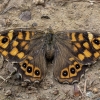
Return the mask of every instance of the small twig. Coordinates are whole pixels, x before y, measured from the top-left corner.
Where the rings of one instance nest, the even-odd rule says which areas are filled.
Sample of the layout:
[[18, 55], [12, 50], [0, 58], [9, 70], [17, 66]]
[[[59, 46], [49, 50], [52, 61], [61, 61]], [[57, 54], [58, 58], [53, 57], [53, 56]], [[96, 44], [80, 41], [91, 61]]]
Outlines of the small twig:
[[79, 90], [83, 97], [83, 95], [84, 95], [79, 85], [77, 83], [77, 86]]
[[7, 82], [7, 78], [8, 80], [11, 76], [11, 73], [9, 76], [8, 75], [6, 79], [1, 76], [0, 77], [3, 81], [0, 85], [0, 86], [5, 82]]
[[97, 94], [92, 98], [93, 100], [97, 98], [98, 97], [100, 97], [100, 93], [98, 94]]
[[[96, 79], [92, 81], [91, 86], [90, 86], [86, 89], [90, 89], [90, 88], [95, 86], [99, 84], [100, 83], [96, 83], [94, 82], [98, 79]], [[95, 83], [95, 84], [94, 85], [94, 83]]]
[[0, 75], [0, 80], [1, 78], [4, 82], [6, 79], [1, 76]]
[[86, 94], [86, 93], [87, 85], [86, 87], [87, 80], [85, 78], [84, 89], [84, 94]]
[[55, 100], [59, 100], [57, 99], [61, 96], [59, 95], [55, 98]]

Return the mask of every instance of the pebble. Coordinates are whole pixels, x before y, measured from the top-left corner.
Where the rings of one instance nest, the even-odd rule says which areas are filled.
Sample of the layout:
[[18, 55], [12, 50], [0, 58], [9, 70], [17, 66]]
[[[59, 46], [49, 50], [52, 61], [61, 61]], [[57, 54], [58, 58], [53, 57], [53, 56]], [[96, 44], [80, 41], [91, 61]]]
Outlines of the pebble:
[[16, 72], [14, 79], [17, 80], [21, 80], [22, 78], [21, 74]]
[[93, 90], [93, 93], [98, 93], [98, 88], [93, 88], [92, 92]]
[[12, 94], [11, 90], [7, 90], [5, 94], [6, 96], [10, 96]]
[[24, 87], [28, 86], [28, 83], [26, 82], [21, 82], [21, 86]]
[[27, 21], [31, 20], [31, 12], [29, 10], [25, 10], [27, 11], [23, 11], [20, 15], [19, 18], [23, 21]]
[[100, 100], [100, 98], [96, 98], [98, 99], [94, 99], [96, 100]]
[[38, 24], [34, 22], [32, 25], [32, 27], [38, 26]]
[[88, 91], [86, 94], [86, 96], [91, 98], [95, 95], [90, 91]]
[[10, 26], [12, 23], [10, 19], [8, 18], [5, 19], [6, 26]]
[[59, 91], [58, 90], [54, 90], [53, 93], [54, 95], [58, 95], [59, 93]]
[[33, 3], [37, 5], [40, 4], [44, 4], [45, 0], [33, 0]]
[[43, 89], [46, 90], [49, 88], [47, 86], [43, 86]]

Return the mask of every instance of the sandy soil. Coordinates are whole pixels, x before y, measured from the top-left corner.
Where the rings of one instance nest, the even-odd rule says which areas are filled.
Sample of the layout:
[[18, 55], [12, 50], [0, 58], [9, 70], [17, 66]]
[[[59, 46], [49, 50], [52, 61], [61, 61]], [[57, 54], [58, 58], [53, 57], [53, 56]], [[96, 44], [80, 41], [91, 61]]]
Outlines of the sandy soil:
[[[16, 0], [0, 0], [0, 9], [1, 13], [0, 18], [0, 29], [1, 31], [7, 29], [16, 28], [20, 27], [21, 28], [34, 28], [34, 27], [43, 31], [46, 31], [51, 26], [55, 33], [56, 31], [71, 30], [84, 30], [95, 31], [100, 33], [100, 5], [99, 0], [97, 0], [92, 3], [92, 1], [86, 0], [46, 0], [44, 3], [44, 0], [40, 0], [40, 4], [39, 5], [39, 0], [17, 0], [17, 3]], [[53, 79], [52, 71], [52, 67], [50, 67], [49, 66], [47, 75], [44, 81], [43, 81], [38, 85], [33, 84], [25, 87], [25, 83], [20, 84], [20, 81], [16, 80], [16, 75], [13, 75], [7, 82], [0, 79], [0, 90], [0, 100], [100, 100], [100, 70], [99, 66], [100, 66], [99, 60], [95, 65], [91, 66], [85, 75], [85, 79], [83, 77], [78, 85], [83, 94], [83, 95], [78, 96], [74, 96], [74, 85], [62, 84], [59, 83]], [[1, 57], [0, 64], [1, 62], [0, 75], [6, 79], [9, 74], [10, 76], [9, 68], [12, 70], [14, 69], [12, 67], [5, 67], [5, 65], [4, 64], [2, 69], [2, 63], [3, 61]], [[21, 13], [24, 11], [30, 11], [31, 15], [31, 20], [29, 17], [25, 19], [21, 18]], [[87, 80], [86, 89], [85, 93], [83, 93], [84, 91], [85, 80]]]

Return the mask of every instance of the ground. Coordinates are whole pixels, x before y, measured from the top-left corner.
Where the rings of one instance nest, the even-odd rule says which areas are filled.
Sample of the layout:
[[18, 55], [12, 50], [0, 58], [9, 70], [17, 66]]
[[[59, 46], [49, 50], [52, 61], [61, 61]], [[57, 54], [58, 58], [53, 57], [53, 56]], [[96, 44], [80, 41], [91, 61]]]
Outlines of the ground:
[[[17, 3], [16, 0], [0, 0], [0, 31], [8, 29], [23, 28], [32, 28], [41, 29], [39, 30], [45, 31], [50, 27], [52, 28], [54, 32], [58, 31], [69, 30], [84, 30], [96, 32], [100, 33], [100, 5], [99, 0], [93, 0], [95, 1], [89, 0], [39, 0], [17, 0]], [[85, 78], [82, 78], [77, 86], [79, 86], [82, 93], [80, 96], [76, 96], [74, 92], [74, 89], [75, 85], [61, 84], [58, 82], [54, 80], [52, 73], [52, 68], [50, 67], [48, 68], [48, 72], [46, 78], [38, 85], [32, 84], [34, 85], [25, 86], [25, 83], [20, 84], [20, 83], [14, 76], [14, 75], [6, 82], [5, 80], [4, 83], [1, 77], [0, 80], [0, 100], [100, 100], [100, 70], [99, 65], [100, 67], [100, 61], [97, 61], [97, 63], [91, 66], [88, 70], [85, 75]], [[10, 67], [10, 73], [8, 68], [3, 65], [3, 67], [2, 68], [2, 63], [3, 61], [1, 56], [1, 62], [0, 60], [1, 65], [0, 72], [0, 76], [1, 76], [6, 79], [10, 74], [11, 70], [14, 68]], [[27, 16], [27, 17], [24, 16], [28, 15]]]

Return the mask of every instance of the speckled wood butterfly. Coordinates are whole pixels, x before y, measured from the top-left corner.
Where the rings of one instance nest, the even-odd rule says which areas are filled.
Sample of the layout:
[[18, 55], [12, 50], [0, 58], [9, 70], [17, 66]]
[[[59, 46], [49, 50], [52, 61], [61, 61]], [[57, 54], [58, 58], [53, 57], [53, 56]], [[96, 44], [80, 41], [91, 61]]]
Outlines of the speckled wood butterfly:
[[54, 33], [51, 31], [50, 31], [46, 33], [42, 31], [38, 31], [36, 30], [32, 31], [27, 29], [17, 29], [13, 30], [9, 30], [0, 32], [0, 52], [4, 57], [4, 58], [10, 62], [12, 62], [18, 71], [21, 75], [23, 80], [29, 80], [33, 82], [40, 82], [45, 77], [47, 70], [47, 63], [48, 61], [52, 61], [53, 67], [53, 72], [55, 79], [62, 83], [67, 83], [72, 84], [79, 81], [81, 76], [85, 73], [85, 71], [88, 66], [89, 65], [93, 63], [99, 58], [100, 54], [100, 36], [99, 34], [83, 31], [74, 31], [58, 32]]

